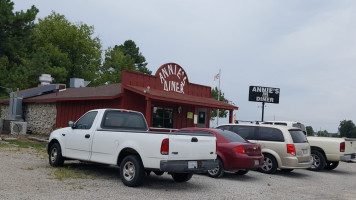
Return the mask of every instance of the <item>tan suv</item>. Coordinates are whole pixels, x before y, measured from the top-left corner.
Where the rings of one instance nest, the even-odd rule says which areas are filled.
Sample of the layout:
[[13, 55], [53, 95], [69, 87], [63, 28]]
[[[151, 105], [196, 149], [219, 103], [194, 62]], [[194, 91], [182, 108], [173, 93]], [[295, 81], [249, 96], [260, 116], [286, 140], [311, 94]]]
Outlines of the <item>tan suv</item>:
[[313, 162], [311, 155], [310, 146], [304, 134], [300, 129], [293, 127], [276, 126], [261, 124], [228, 124], [224, 125], [221, 125], [216, 128], [233, 131], [251, 142], [260, 144], [262, 148], [262, 152], [264, 156], [264, 163], [260, 170], [261, 171], [268, 174], [275, 173], [278, 168], [283, 171], [289, 172], [297, 168], [309, 168]]

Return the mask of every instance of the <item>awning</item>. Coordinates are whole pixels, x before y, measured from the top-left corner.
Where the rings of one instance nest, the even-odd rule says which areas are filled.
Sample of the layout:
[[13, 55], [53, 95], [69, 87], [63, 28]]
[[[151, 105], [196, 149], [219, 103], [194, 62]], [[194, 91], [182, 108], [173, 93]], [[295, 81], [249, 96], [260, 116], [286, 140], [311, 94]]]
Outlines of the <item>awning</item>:
[[195, 106], [206, 107], [215, 109], [234, 110], [238, 110], [238, 107], [212, 98], [210, 98], [195, 96], [184, 94], [180, 94], [173, 92], [168, 92], [160, 90], [155, 89], [151, 89], [147, 90], [147, 88], [141, 87], [139, 86], [123, 85], [123, 88], [144, 96], [153, 100], [169, 102], [180, 104], [197, 105]]

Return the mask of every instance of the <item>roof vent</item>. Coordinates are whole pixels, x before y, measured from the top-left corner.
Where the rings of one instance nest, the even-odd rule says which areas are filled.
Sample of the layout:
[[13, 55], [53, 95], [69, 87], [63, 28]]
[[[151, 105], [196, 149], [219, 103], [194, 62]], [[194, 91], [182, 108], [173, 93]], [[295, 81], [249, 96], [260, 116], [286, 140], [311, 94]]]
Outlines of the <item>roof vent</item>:
[[52, 78], [50, 74], [41, 74], [41, 76], [39, 76], [40, 85], [39, 86], [43, 85], [47, 85], [51, 84], [51, 83], [54, 79]]
[[70, 87], [72, 88], [76, 88], [85, 87], [91, 82], [89, 81], [84, 81], [84, 79], [78, 78], [70, 78]]

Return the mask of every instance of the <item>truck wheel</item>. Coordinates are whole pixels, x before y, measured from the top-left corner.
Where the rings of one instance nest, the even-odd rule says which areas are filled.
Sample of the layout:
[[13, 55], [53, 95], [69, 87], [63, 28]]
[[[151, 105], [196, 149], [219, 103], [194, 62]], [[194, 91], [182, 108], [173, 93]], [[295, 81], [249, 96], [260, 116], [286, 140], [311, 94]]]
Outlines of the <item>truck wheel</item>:
[[315, 150], [312, 150], [311, 153], [311, 155], [313, 159], [313, 163], [311, 167], [308, 169], [314, 171], [318, 171], [324, 169], [325, 164], [326, 164], [324, 155], [320, 152]]
[[57, 143], [55, 143], [51, 145], [49, 153], [49, 164], [54, 167], [63, 166], [64, 162], [64, 158], [62, 157], [61, 148], [59, 144]]
[[125, 157], [121, 163], [120, 168], [120, 176], [122, 180], [122, 181], [126, 186], [133, 187], [137, 186], [141, 184], [145, 175], [145, 171], [141, 160], [138, 155], [130, 155]]
[[326, 164], [324, 168], [324, 169], [328, 170], [332, 170], [336, 168], [339, 164], [339, 161], [335, 161], [337, 162], [326, 162]]
[[193, 174], [191, 173], [172, 173], [171, 175], [174, 181], [177, 182], [186, 182], [190, 180], [192, 178]]
[[271, 174], [275, 173], [278, 167], [278, 164], [276, 160], [273, 156], [269, 154], [265, 154], [264, 157], [264, 162], [261, 168], [260, 167], [260, 171], [264, 173]]
[[243, 169], [245, 170], [240, 170], [236, 172], [234, 173], [238, 175], [243, 175], [247, 174], [249, 170], [247, 169]]
[[217, 178], [221, 177], [224, 173], [224, 169], [223, 164], [220, 158], [217, 158], [218, 164], [219, 165], [215, 168], [211, 170], [208, 170], [208, 176], [212, 177], [213, 178]]

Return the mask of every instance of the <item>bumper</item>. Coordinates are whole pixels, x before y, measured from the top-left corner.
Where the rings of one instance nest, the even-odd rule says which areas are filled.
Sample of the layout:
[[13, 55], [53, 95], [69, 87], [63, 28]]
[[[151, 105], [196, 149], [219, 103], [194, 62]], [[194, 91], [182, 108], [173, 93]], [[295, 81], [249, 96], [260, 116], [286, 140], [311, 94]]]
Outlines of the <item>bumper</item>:
[[164, 161], [160, 161], [160, 170], [163, 171], [167, 172], [184, 173], [203, 173], [215, 168], [218, 166], [218, 162], [215, 160], [200, 160], [196, 161], [178, 160], [172, 160], [174, 161], [166, 160], [162, 160]]
[[346, 154], [342, 156], [340, 156], [340, 160], [346, 162], [350, 162], [356, 159], [356, 153], [352, 153], [354, 154]]
[[289, 158], [285, 158], [285, 159], [282, 166], [279, 168], [288, 169], [302, 169], [311, 167], [313, 163], [313, 159], [311, 157], [309, 161], [301, 162], [297, 160], [299, 159], [295, 157], [291, 157]]
[[224, 165], [224, 169], [227, 170], [246, 169], [257, 169], [261, 167], [263, 165], [264, 161], [264, 156], [244, 156], [246, 157], [240, 156], [242, 157], [238, 157], [231, 159], [225, 158], [225, 160], [223, 160]]

